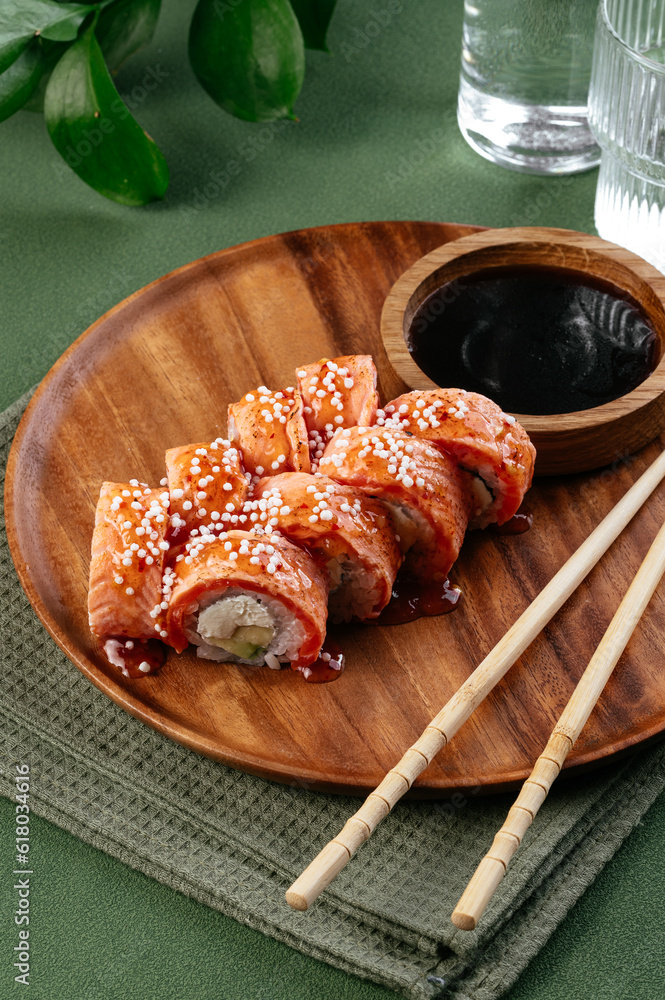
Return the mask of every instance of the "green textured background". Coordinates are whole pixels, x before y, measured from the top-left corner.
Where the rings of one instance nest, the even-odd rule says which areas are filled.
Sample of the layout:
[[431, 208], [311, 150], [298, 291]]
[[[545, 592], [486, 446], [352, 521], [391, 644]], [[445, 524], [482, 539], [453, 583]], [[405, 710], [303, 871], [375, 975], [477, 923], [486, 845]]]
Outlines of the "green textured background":
[[[119, 90], [168, 158], [172, 180], [165, 202], [142, 209], [125, 209], [103, 200], [66, 169], [49, 143], [42, 117], [23, 113], [0, 126], [0, 410], [40, 379], [60, 354], [96, 317], [134, 290], [175, 267], [220, 248], [274, 232], [327, 223], [384, 218], [421, 218], [495, 225], [553, 225], [592, 231], [595, 172], [573, 178], [543, 179], [505, 171], [482, 160], [461, 139], [454, 120], [463, 4], [457, 0], [405, 0], [391, 16], [384, 0], [340, 0], [329, 36], [333, 57], [310, 52], [305, 87], [296, 109], [301, 122], [256, 127], [220, 113], [196, 84], [185, 58], [187, 26], [194, 3], [166, 0], [157, 35], [150, 48], [132, 58], [117, 79]], [[31, 996], [56, 1000], [159, 998], [166, 1000], [338, 1000], [377, 1000], [395, 995], [320, 964], [156, 883], [37, 818], [32, 829], [33, 884], [31, 934], [34, 949]], [[665, 894], [665, 801], [661, 799], [509, 994], [509, 1000], [630, 1000], [665, 996], [663, 901]], [[0, 798], [0, 998], [14, 997], [21, 988], [13, 982], [12, 805]]]

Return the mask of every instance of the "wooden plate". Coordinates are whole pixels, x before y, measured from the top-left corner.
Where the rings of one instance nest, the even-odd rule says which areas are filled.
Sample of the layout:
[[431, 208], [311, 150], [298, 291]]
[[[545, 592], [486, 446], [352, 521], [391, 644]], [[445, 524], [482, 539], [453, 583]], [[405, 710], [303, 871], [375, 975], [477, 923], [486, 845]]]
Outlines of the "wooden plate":
[[[6, 492], [7, 526], [12, 553], [23, 586], [44, 624], [75, 665], [124, 709], [175, 740], [227, 764], [272, 779], [340, 792], [363, 793], [373, 788], [540, 589], [656, 455], [656, 445], [604, 472], [537, 482], [530, 495], [535, 527], [523, 536], [502, 537], [485, 531], [470, 534], [452, 575], [465, 591], [463, 605], [451, 615], [393, 627], [349, 626], [336, 631], [347, 652], [347, 671], [333, 684], [308, 686], [297, 674], [205, 663], [189, 653], [170, 656], [160, 675], [127, 682], [105, 660], [87, 628], [86, 597], [90, 541], [100, 481], [134, 478], [159, 483], [166, 448], [223, 434], [227, 404], [261, 383], [276, 387], [293, 383], [294, 367], [325, 356], [370, 351], [377, 361], [384, 401], [403, 390], [384, 356], [379, 334], [380, 307], [392, 283], [416, 259], [442, 243], [473, 231], [470, 227], [430, 223], [395, 222], [323, 227], [259, 240], [212, 255], [169, 274], [118, 305], [81, 336], [45, 378], [25, 414], [10, 454]], [[665, 515], [665, 500], [655, 495], [553, 622], [416, 784], [416, 794], [444, 794], [458, 788], [497, 790], [523, 781]], [[660, 639], [665, 623], [663, 592], [654, 598], [567, 765], [572, 771], [659, 734], [665, 727], [665, 690]]]

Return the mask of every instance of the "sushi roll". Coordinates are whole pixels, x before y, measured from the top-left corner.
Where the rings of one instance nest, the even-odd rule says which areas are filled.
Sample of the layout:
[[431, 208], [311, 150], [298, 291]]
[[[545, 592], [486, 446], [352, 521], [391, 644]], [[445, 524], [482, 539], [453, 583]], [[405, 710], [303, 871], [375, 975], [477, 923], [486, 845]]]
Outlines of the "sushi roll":
[[314, 471], [326, 445], [337, 429], [361, 425], [372, 425], [375, 421], [378, 407], [377, 374], [372, 357], [368, 355], [342, 356], [331, 360], [325, 358], [315, 363], [298, 368], [296, 373], [304, 404], [304, 416], [307, 427], [312, 469]]
[[163, 657], [156, 655], [155, 645], [148, 646], [148, 640], [166, 639], [163, 618], [166, 602], [163, 577], [165, 557], [169, 549], [166, 534], [168, 525], [169, 495], [166, 490], [154, 490], [133, 478], [129, 483], [103, 482], [97, 507], [92, 542], [88, 604], [90, 630], [101, 642], [108, 659], [127, 676], [139, 677], [154, 670]]
[[536, 452], [527, 434], [514, 417], [503, 412], [497, 404], [481, 394], [452, 388], [408, 392], [385, 406], [387, 423], [428, 441], [455, 459], [461, 467], [473, 475], [474, 498], [470, 527], [482, 528], [492, 523], [503, 524], [516, 513], [532, 481]]
[[306, 426], [303, 411], [303, 402], [299, 391], [292, 387], [274, 392], [261, 385], [257, 390], [246, 394], [239, 402], [228, 405], [228, 435], [232, 444], [240, 450], [244, 467], [252, 476], [271, 475], [286, 471], [310, 472], [310, 461]]
[[470, 475], [461, 471], [454, 460], [430, 444], [396, 428], [374, 426], [353, 428], [337, 431], [327, 446], [320, 463], [320, 470], [340, 483], [353, 486], [388, 506], [402, 548], [406, 555], [405, 569], [419, 580], [445, 580], [459, 553], [468, 523], [471, 496]]
[[249, 489], [249, 477], [245, 474], [238, 449], [232, 446], [228, 440], [219, 438], [212, 442], [192, 444], [171, 449], [166, 452], [167, 479], [170, 498], [170, 522], [169, 541], [183, 543], [193, 531], [198, 533], [202, 525], [207, 525], [211, 531], [221, 531], [230, 526], [232, 517], [240, 513]]
[[172, 591], [166, 617], [169, 642], [181, 653], [191, 641], [197, 646], [197, 655], [206, 659], [259, 666], [264, 665], [277, 669], [286, 661], [296, 669], [310, 665], [317, 659], [325, 638], [328, 584], [324, 575], [307, 552], [275, 533], [232, 530], [217, 537], [209, 535], [188, 544], [188, 554], [177, 556], [172, 575]]
[[310, 551], [324, 568], [328, 576], [330, 589], [328, 605], [330, 618], [336, 622], [377, 617], [390, 600], [394, 581], [403, 559], [389, 513], [382, 503], [367, 496], [361, 491], [320, 474], [287, 473], [260, 480], [244, 508], [257, 524], [274, 526], [281, 534]]

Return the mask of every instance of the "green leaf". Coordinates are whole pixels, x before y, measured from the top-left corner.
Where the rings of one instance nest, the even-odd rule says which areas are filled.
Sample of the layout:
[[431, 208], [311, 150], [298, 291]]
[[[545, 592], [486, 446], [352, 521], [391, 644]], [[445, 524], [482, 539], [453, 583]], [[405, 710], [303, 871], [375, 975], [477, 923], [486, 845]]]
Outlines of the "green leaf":
[[300, 25], [306, 48], [329, 52], [326, 40], [327, 32], [337, 0], [289, 0]]
[[48, 131], [57, 150], [79, 177], [104, 196], [125, 205], [141, 205], [163, 197], [168, 184], [168, 169], [162, 153], [152, 139], [142, 130], [118, 95], [95, 37], [93, 23], [65, 53], [57, 64], [47, 85], [44, 110]]
[[200, 83], [217, 104], [236, 117], [252, 121], [267, 121], [283, 118], [293, 118], [293, 105], [302, 86], [305, 66], [302, 32], [288, 0], [199, 0], [192, 19], [189, 38], [189, 56], [192, 67]]
[[86, 16], [97, 8], [88, 5], [66, 4], [56, 4], [61, 8], [68, 8], [69, 12], [54, 20], [41, 29], [41, 36], [45, 39], [63, 42], [72, 40], [76, 38], [80, 27]]
[[7, 39], [4, 43], [0, 42], [0, 73], [4, 73], [20, 56], [27, 48], [31, 40], [35, 36], [33, 32], [16, 37]]
[[41, 38], [42, 55], [43, 53], [41, 72], [41, 76], [32, 95], [24, 106], [24, 110], [36, 112], [44, 112], [44, 97], [49, 78], [55, 66], [69, 46], [69, 42], [52, 42]]
[[0, 121], [7, 119], [22, 107], [30, 97], [37, 85], [41, 76], [43, 56], [39, 39], [34, 39], [22, 53], [0, 77]]
[[117, 70], [124, 61], [135, 52], [150, 41], [154, 33], [161, 7], [161, 0], [116, 0], [102, 10], [98, 19], [95, 34], [101, 48], [108, 67], [113, 71]]
[[87, 4], [59, 3], [54, 0], [2, 0], [0, 11], [0, 72], [16, 60], [35, 34], [41, 34], [44, 38], [56, 41], [70, 41], [76, 38], [79, 28], [86, 17], [95, 7]]

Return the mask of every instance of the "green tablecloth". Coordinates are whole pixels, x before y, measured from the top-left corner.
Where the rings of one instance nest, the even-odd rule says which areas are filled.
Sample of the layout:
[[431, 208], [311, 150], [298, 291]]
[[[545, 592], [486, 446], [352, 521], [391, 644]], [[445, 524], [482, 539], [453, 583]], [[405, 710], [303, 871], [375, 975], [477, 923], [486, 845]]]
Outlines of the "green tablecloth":
[[[165, 150], [173, 180], [165, 203], [138, 210], [123, 209], [101, 199], [65, 169], [49, 143], [42, 118], [24, 113], [0, 126], [3, 191], [0, 200], [0, 410], [41, 377], [66, 346], [95, 318], [121, 298], [172, 268], [216, 249], [269, 233], [328, 222], [382, 218], [427, 218], [493, 225], [540, 224], [592, 230], [594, 174], [564, 179], [542, 179], [506, 172], [479, 159], [460, 138], [454, 119], [462, 3], [431, 0], [393, 5], [341, 1], [329, 37], [335, 57], [310, 53], [304, 94], [297, 106], [300, 124], [258, 127], [235, 121], [220, 113], [196, 85], [185, 61], [186, 28], [193, 3], [165, 5], [156, 41], [125, 67], [117, 83], [139, 119]], [[243, 998], [379, 998], [394, 994], [314, 961], [154, 882], [45, 822], [34, 819], [32, 833], [35, 869], [32, 898], [34, 935], [33, 990], [39, 997]], [[661, 799], [510, 993], [510, 1000], [649, 997], [663, 995], [662, 918], [665, 848], [657, 831], [665, 816], [665, 803]], [[0, 839], [3, 861], [0, 997], [16, 995], [13, 974], [13, 807], [0, 798]], [[224, 188], [217, 179], [233, 160], [240, 168]], [[150, 68], [160, 85], [149, 93], [141, 83]]]

